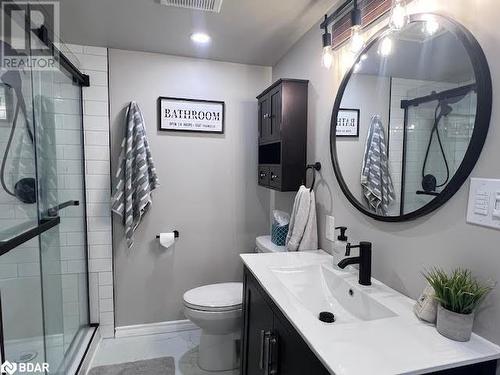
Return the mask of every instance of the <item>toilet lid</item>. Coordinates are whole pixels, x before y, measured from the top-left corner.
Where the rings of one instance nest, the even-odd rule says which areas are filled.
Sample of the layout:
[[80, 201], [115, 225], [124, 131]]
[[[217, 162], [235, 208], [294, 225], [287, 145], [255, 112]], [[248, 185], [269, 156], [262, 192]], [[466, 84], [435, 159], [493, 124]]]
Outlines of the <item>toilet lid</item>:
[[220, 283], [218, 284], [206, 285], [190, 290], [185, 293], [183, 298], [186, 305], [190, 307], [197, 308], [201, 310], [215, 309], [215, 310], [231, 308], [239, 308], [242, 304], [243, 283]]

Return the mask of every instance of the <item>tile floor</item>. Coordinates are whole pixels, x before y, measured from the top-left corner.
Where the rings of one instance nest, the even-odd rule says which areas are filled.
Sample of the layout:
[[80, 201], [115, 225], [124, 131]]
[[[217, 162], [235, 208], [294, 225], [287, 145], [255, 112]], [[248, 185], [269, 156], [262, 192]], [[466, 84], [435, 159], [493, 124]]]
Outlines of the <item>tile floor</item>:
[[151, 335], [119, 338], [111, 339], [103, 339], [93, 360], [91, 367], [149, 359], [170, 356], [174, 357], [176, 371], [176, 375], [239, 375], [239, 370], [220, 372], [206, 372], [199, 368], [197, 364], [197, 359], [198, 347], [201, 331], [199, 330], [186, 331], [171, 333]]

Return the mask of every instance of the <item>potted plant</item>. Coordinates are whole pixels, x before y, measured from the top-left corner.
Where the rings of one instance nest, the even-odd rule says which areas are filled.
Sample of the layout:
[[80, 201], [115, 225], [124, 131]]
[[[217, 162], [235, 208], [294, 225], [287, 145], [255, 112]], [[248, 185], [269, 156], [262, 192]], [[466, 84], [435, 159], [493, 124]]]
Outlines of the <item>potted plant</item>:
[[462, 269], [456, 269], [450, 274], [448, 274], [438, 267], [424, 273], [424, 276], [435, 291], [435, 297], [439, 303], [436, 328], [440, 334], [450, 339], [457, 341], [469, 341], [471, 336], [475, 311], [484, 298], [493, 288], [492, 286], [484, 285], [472, 277], [470, 270]]

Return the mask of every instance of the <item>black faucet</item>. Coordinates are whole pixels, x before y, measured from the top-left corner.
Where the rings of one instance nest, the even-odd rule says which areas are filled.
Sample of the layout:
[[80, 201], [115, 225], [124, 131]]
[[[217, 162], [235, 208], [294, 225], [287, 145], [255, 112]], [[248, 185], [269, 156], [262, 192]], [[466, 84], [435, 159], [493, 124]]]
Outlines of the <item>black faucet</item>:
[[353, 246], [349, 243], [347, 244], [346, 249], [346, 256], [350, 256], [350, 250], [354, 248], [360, 248], [360, 257], [352, 257], [346, 258], [342, 260], [337, 264], [339, 268], [343, 269], [349, 265], [359, 264], [359, 284], [362, 285], [367, 286], [371, 285], [371, 266], [372, 246], [372, 242], [360, 242], [360, 245]]

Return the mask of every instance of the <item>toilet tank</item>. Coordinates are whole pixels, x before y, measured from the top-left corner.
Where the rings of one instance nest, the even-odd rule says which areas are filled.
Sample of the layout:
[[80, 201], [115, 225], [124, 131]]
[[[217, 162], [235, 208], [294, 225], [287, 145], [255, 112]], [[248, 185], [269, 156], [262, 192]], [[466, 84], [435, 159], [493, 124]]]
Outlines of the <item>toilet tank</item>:
[[284, 246], [278, 246], [273, 243], [272, 243], [270, 234], [265, 236], [260, 236], [256, 238], [256, 247], [255, 251], [258, 253], [284, 252], [286, 251], [286, 247]]

